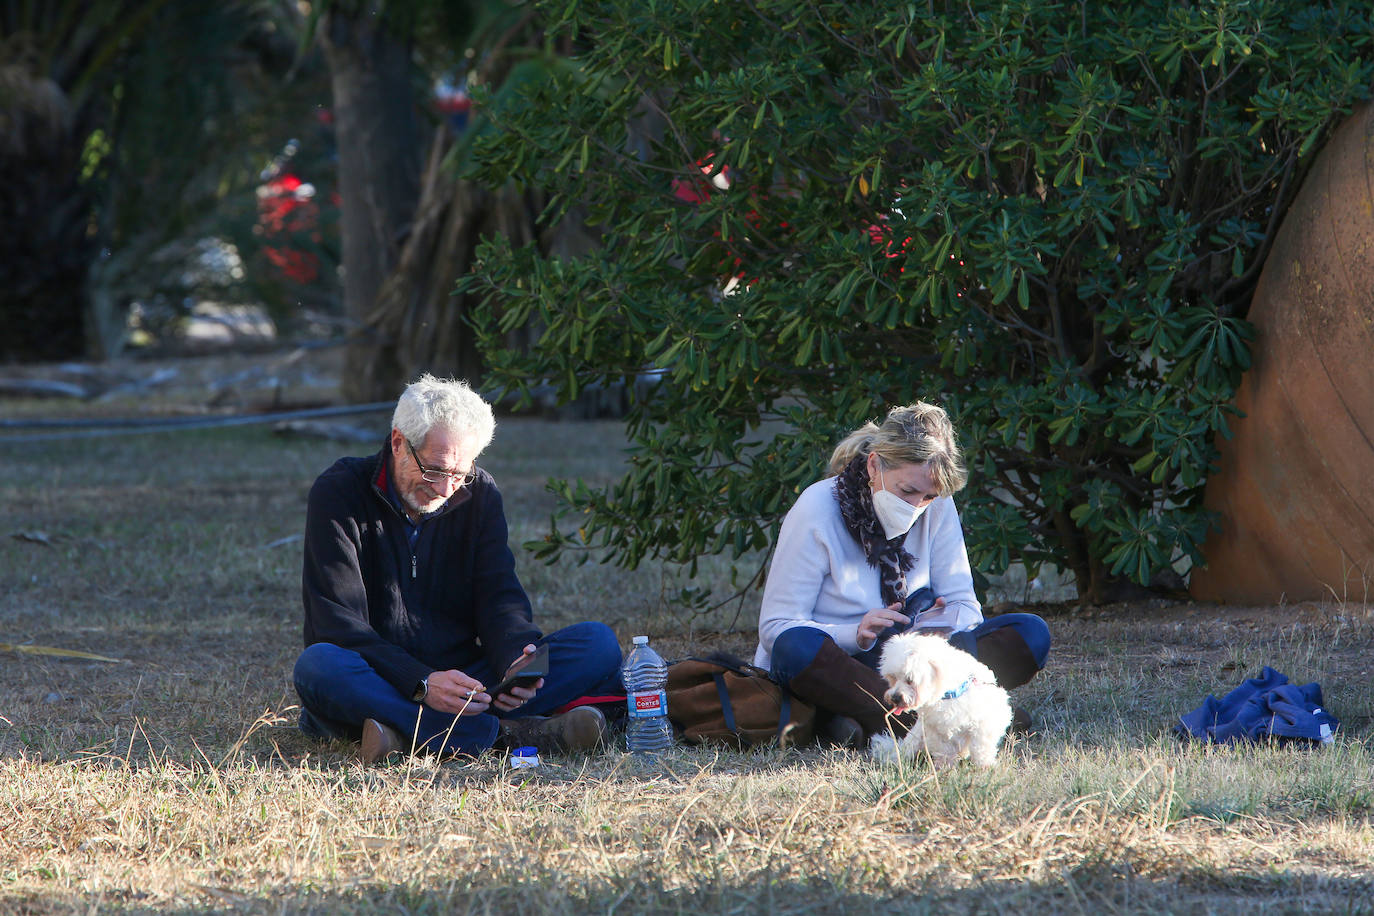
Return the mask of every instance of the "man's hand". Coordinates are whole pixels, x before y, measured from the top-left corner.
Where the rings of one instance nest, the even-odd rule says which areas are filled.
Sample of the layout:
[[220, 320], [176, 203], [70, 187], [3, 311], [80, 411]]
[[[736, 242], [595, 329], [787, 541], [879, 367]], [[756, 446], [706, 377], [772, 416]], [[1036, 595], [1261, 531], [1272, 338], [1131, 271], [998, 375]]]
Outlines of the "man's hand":
[[[492, 704], [499, 710], [506, 712], [512, 711], [532, 699], [545, 683], [542, 677], [529, 687], [513, 685], [507, 691], [495, 697]], [[502, 681], [516, 673], [528, 663], [530, 657], [536, 650], [536, 646], [532, 644], [524, 646], [522, 655], [509, 666]]]
[[859, 623], [857, 633], [857, 643], [860, 649], [865, 651], [873, 646], [878, 637], [885, 631], [895, 625], [900, 624], [904, 625], [910, 623], [910, 618], [901, 613], [902, 604], [894, 603], [884, 608], [879, 608], [868, 611]]
[[458, 715], [477, 715], [487, 712], [492, 701], [481, 682], [455, 669], [431, 672], [427, 680], [428, 690], [424, 703], [436, 710]]

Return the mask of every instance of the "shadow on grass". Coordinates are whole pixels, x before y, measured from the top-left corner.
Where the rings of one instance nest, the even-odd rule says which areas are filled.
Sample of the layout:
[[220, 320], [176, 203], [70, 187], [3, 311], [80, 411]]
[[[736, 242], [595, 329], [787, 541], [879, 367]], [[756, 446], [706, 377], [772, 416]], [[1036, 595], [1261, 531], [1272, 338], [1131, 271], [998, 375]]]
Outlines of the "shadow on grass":
[[1286, 872], [1251, 874], [1194, 869], [1161, 876], [1141, 876], [1125, 865], [1092, 865], [1069, 870], [1054, 878], [1024, 882], [998, 881], [953, 888], [934, 882], [875, 893], [854, 893], [837, 881], [784, 879], [765, 872], [689, 888], [669, 888], [652, 881], [625, 880], [594, 888], [567, 887], [566, 876], [544, 871], [518, 884], [484, 884], [480, 862], [442, 887], [368, 886], [347, 892], [319, 892], [296, 886], [278, 886], [250, 896], [228, 889], [200, 886], [195, 899], [160, 906], [141, 899], [57, 895], [0, 901], [9, 912], [32, 916], [86, 912], [188, 914], [204, 912], [298, 914], [534, 914], [644, 913], [875, 914], [971, 914], [1040, 911], [1044, 912], [1219, 913], [1374, 913], [1374, 877], [1335, 878]]

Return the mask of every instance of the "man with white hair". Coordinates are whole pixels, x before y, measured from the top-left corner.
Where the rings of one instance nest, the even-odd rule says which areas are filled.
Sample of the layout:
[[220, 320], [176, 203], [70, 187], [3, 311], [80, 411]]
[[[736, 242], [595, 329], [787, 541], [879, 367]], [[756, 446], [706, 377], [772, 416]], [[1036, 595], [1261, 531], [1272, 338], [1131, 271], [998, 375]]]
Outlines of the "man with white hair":
[[[501, 496], [491, 476], [475, 463], [493, 437], [495, 424], [490, 406], [463, 382], [425, 375], [406, 388], [397, 402], [387, 443], [376, 456], [342, 458], [317, 479], [309, 495], [304, 550], [303, 592], [305, 649], [294, 667], [294, 683], [303, 704], [299, 727], [311, 736], [360, 739], [362, 760], [373, 764], [398, 751], [420, 750], [441, 754], [476, 754], [486, 749], [532, 745], [547, 753], [592, 750], [605, 739], [606, 723], [599, 709], [581, 705], [559, 716], [545, 716], [581, 696], [623, 693], [619, 680], [620, 648], [613, 630], [597, 622], [579, 623], [545, 636], [533, 625], [530, 603], [514, 571]], [[548, 647], [548, 675], [526, 686], [513, 685], [494, 696], [486, 692], [522, 667], [543, 645]]]

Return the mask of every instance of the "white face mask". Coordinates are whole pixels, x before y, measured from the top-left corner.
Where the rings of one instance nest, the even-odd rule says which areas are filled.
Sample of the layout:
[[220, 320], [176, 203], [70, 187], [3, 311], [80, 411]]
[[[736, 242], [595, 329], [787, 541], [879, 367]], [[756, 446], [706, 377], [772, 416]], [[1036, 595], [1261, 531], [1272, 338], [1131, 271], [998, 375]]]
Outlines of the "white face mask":
[[885, 535], [889, 540], [906, 534], [924, 511], [926, 506], [914, 506], [887, 490], [882, 485], [882, 473], [880, 468], [879, 488], [874, 491], [872, 498], [875, 513], [884, 530]]

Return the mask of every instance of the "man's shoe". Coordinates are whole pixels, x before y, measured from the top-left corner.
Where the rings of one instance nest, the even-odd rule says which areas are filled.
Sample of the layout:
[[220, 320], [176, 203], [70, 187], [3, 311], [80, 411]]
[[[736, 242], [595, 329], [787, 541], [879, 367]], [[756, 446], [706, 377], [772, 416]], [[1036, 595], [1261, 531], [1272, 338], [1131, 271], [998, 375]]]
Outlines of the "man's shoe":
[[1033, 725], [1033, 721], [1028, 711], [1021, 707], [1014, 706], [1011, 727], [1012, 733], [1021, 734], [1025, 734], [1031, 732]]
[[383, 761], [391, 754], [403, 752], [406, 746], [400, 734], [390, 727], [374, 719], [364, 719], [360, 749], [360, 757], [365, 765], [373, 765]]
[[506, 749], [533, 745], [541, 753], [563, 753], [593, 750], [605, 742], [608, 732], [606, 720], [600, 710], [590, 706], [581, 706], [561, 715], [552, 717], [531, 717], [501, 720], [498, 733], [497, 746]]

